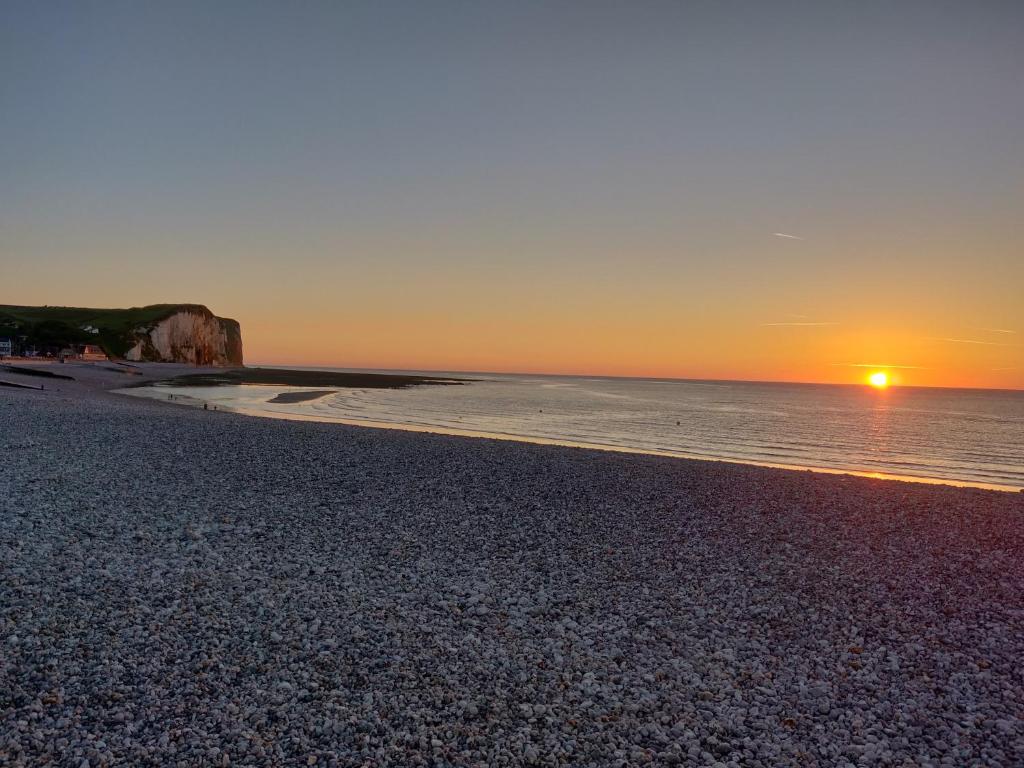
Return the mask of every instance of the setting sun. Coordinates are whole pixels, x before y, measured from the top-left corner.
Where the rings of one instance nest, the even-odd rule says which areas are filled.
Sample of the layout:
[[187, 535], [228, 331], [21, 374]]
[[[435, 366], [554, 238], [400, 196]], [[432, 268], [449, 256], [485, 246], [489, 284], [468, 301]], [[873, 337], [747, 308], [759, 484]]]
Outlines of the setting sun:
[[882, 371], [878, 371], [870, 374], [868, 378], [868, 383], [875, 388], [883, 389], [889, 387], [889, 377], [887, 373]]

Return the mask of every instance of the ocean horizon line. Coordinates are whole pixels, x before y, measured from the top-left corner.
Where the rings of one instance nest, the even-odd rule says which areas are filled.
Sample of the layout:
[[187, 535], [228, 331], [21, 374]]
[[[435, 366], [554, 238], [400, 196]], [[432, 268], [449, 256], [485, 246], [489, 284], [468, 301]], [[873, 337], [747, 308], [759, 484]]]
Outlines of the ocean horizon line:
[[[742, 379], [687, 377], [635, 376], [608, 374], [475, 370], [451, 368], [405, 368], [317, 365], [302, 365], [259, 362], [247, 362], [245, 368], [269, 368], [279, 370], [298, 370], [401, 374], [451, 374], [485, 376], [537, 376], [541, 377], [638, 381], [721, 384], [750, 384], [868, 388], [868, 383], [853, 382], [798, 381], [773, 379]], [[1024, 393], [1024, 388], [1009, 388], [908, 384], [890, 384], [891, 389], [910, 390], [914, 389], [931, 390]]]

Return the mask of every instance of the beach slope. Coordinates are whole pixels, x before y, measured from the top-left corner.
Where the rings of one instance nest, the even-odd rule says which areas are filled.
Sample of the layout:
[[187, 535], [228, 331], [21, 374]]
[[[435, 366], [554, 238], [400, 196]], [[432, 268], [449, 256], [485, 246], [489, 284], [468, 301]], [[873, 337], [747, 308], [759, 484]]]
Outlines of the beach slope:
[[0, 762], [7, 765], [725, 765], [729, 766], [1018, 765], [1024, 760], [1024, 495], [509, 442], [247, 417], [116, 395], [78, 381], [0, 392]]

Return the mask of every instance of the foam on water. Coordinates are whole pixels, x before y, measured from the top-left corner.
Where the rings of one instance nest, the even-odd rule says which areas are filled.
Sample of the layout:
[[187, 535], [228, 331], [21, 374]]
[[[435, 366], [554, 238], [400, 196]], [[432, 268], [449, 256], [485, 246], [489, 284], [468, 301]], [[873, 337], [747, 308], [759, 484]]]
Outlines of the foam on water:
[[310, 388], [255, 386], [141, 388], [132, 393], [166, 398], [168, 394], [185, 395], [221, 408], [263, 415], [477, 435], [662, 454], [1013, 489], [1024, 489], [1024, 391], [893, 388], [882, 391], [854, 386], [489, 375], [463, 386], [424, 386], [401, 390], [342, 389], [320, 399], [298, 403], [267, 403], [278, 393]]

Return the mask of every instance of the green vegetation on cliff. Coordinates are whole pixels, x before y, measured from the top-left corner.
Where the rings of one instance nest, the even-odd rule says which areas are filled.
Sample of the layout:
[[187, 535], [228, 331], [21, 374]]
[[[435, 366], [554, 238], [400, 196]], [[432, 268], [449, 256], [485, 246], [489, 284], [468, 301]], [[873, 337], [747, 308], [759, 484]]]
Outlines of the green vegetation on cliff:
[[[0, 305], [0, 337], [8, 336], [17, 338], [25, 337], [25, 345], [41, 347], [63, 347], [86, 343], [99, 345], [110, 357], [121, 358], [138, 342], [138, 330], [152, 327], [163, 320], [181, 311], [215, 318], [211, 311], [203, 305], [191, 304], [158, 304], [124, 309], [82, 308], [77, 307]], [[240, 337], [236, 321], [222, 319], [232, 335]], [[86, 328], [96, 329], [96, 334]]]

